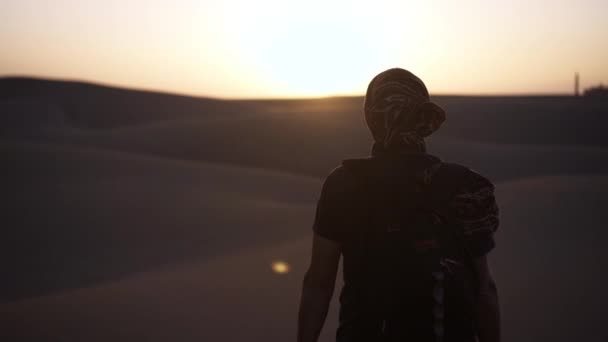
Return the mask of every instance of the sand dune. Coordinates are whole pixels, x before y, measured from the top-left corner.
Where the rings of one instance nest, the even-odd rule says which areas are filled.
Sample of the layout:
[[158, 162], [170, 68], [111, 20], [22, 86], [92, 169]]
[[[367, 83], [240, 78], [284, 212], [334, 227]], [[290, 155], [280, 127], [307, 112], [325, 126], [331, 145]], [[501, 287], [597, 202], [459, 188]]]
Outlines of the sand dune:
[[605, 290], [608, 286], [608, 276], [603, 270], [608, 269], [608, 260], [605, 256], [605, 245], [608, 239], [605, 223], [608, 219], [605, 196], [608, 190], [608, 178], [604, 176], [572, 176], [525, 179], [498, 185], [497, 194], [500, 204], [502, 221], [498, 241], [498, 247], [493, 256], [495, 273], [501, 292], [505, 341], [603, 341], [608, 339], [608, 334], [602, 325], [608, 314], [608, 295]]
[[[299, 287], [309, 254], [309, 237], [277, 243], [273, 246], [241, 251], [208, 261], [189, 263], [140, 274], [105, 285], [0, 305], [0, 320], [6, 325], [0, 332], [9, 340], [33, 340], [59, 337], [67, 341], [119, 341], [142, 340], [154, 341], [175, 340], [237, 341], [248, 340], [279, 341], [293, 340]], [[608, 266], [603, 249], [608, 233], [600, 223], [607, 220], [603, 197], [608, 189], [608, 176], [588, 176], [572, 177], [560, 176], [533, 178], [499, 184], [497, 192], [502, 204], [503, 223], [497, 236], [498, 246], [492, 257], [502, 297], [506, 341], [571, 341], [577, 339], [588, 341], [604, 341], [608, 336], [601, 325], [608, 312], [604, 306], [608, 299], [604, 289], [608, 284], [608, 277], [603, 272]], [[292, 272], [286, 275], [272, 274], [269, 263], [277, 259], [287, 260], [292, 266]], [[335, 301], [322, 341], [331, 341], [336, 323]], [[530, 199], [527, 204], [520, 200], [524, 196]]]
[[[241, 117], [232, 117], [219, 121], [206, 118], [170, 121], [124, 127], [110, 130], [95, 131], [87, 130], [71, 131], [44, 139], [73, 145], [100, 147], [142, 154], [197, 161], [210, 161], [245, 166], [280, 170], [292, 173], [322, 178], [342, 159], [368, 155], [370, 148], [370, 138], [362, 118], [351, 113], [350, 121], [341, 121], [330, 115], [322, 116], [318, 113], [314, 116], [308, 115], [265, 112]], [[470, 139], [453, 137], [441, 131], [429, 139], [429, 152], [437, 155], [447, 161], [457, 161], [475, 169], [496, 181], [548, 174], [576, 174], [603, 173], [608, 171], [608, 147], [580, 145], [484, 142]], [[549, 122], [547, 126], [559, 129], [558, 123]], [[525, 130], [510, 132], [516, 135]]]
[[[293, 118], [303, 118], [326, 122], [330, 120], [340, 124], [341, 137], [347, 136], [348, 127], [360, 125], [363, 121], [362, 109], [363, 97], [346, 97], [294, 100], [267, 100], [227, 101], [129, 89], [124, 89], [80, 82], [71, 82], [24, 78], [0, 78], [0, 100], [42, 101], [63, 110], [72, 126], [89, 129], [104, 129], [166, 121], [197, 119], [214, 117], [219, 118], [253, 114], [276, 114]], [[443, 106], [448, 114], [448, 119], [442, 128], [442, 134], [447, 137], [485, 142], [509, 143], [608, 146], [603, 129], [608, 121], [608, 102], [601, 98], [560, 96], [482, 97], [460, 96], [433, 96], [433, 100]], [[5, 110], [0, 106], [0, 115]]]
[[51, 104], [44, 100], [32, 98], [25, 100], [14, 99], [10, 100], [0, 100], [0, 113], [1, 115], [0, 136], [8, 136], [12, 137], [31, 136], [35, 134], [39, 136], [43, 134], [53, 136], [64, 133], [70, 129], [67, 118], [64, 111], [58, 106]]
[[547, 145], [483, 143], [459, 139], [445, 138], [439, 136], [428, 139], [428, 150], [440, 157], [445, 161], [460, 163], [476, 170], [494, 181], [513, 180], [535, 176], [554, 175], [605, 174], [608, 170], [608, 148], [570, 145]]
[[[362, 97], [301, 100], [225, 101], [121, 89], [79, 83], [21, 79], [0, 79], [0, 154], [3, 159], [0, 196], [5, 214], [0, 242], [0, 341], [129, 341], [133, 340], [278, 341], [293, 340], [299, 287], [310, 252], [309, 242], [315, 205], [322, 179], [341, 159], [368, 155], [370, 140], [361, 110]], [[608, 102], [598, 99], [562, 97], [434, 97], [448, 111], [448, 121], [429, 142], [429, 151], [445, 160], [462, 163], [498, 182], [497, 194], [503, 220], [492, 257], [502, 298], [505, 341], [607, 341], [608, 335], [601, 326], [606, 315], [608, 270], [605, 195], [608, 189], [608, 142], [604, 133], [608, 115]], [[292, 264], [292, 272], [281, 276], [271, 273], [269, 262], [282, 258]], [[336, 323], [336, 302], [322, 340], [331, 341]]]
[[[0, 79], [0, 88], [7, 90], [0, 97], [27, 102], [34, 98], [49, 104], [49, 108], [62, 111], [77, 130], [70, 126], [64, 130], [42, 131], [37, 129], [12, 131], [10, 136], [82, 146], [100, 147], [171, 158], [228, 163], [236, 165], [280, 170], [307, 176], [324, 177], [341, 159], [368, 155], [371, 141], [361, 109], [362, 97], [352, 97], [300, 100], [222, 101], [104, 87], [77, 83], [66, 83], [19, 79]], [[509, 180], [534, 175], [603, 173], [608, 171], [607, 147], [604, 131], [608, 118], [608, 102], [601, 99], [561, 97], [470, 97], [436, 96], [435, 100], [446, 108], [449, 117], [440, 131], [431, 138], [429, 151], [447, 160], [459, 161], [485, 174], [493, 180]], [[16, 114], [0, 107], [7, 117], [23, 116], [38, 118], [40, 114], [24, 115], [21, 107]]]
[[0, 144], [0, 150], [3, 157], [2, 202], [7, 214], [3, 222], [3, 237], [0, 241], [1, 265], [5, 272], [0, 294], [1, 301], [74, 287], [87, 286], [135, 272], [192, 258], [217, 256], [260, 244], [269, 244], [309, 233], [320, 184], [319, 180], [272, 171], [249, 169], [148, 157], [102, 150], [35, 144], [6, 144]]
[[[15, 100], [44, 103], [61, 109], [66, 115], [69, 125], [76, 128], [93, 129], [105, 129], [130, 125], [143, 124], [151, 122], [209, 116], [224, 116], [247, 112], [242, 104], [201, 97], [193, 97], [157, 92], [111, 87], [84, 82], [58, 81], [31, 78], [9, 77], [0, 79], [0, 100]], [[0, 107], [0, 114], [4, 114], [4, 109]], [[30, 123], [35, 126], [35, 122]]]

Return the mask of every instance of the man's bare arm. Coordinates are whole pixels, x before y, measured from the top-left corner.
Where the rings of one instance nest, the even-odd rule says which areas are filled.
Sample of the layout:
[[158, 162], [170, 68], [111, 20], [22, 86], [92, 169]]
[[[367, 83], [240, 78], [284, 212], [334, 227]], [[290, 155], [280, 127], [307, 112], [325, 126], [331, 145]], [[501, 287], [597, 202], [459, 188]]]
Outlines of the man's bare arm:
[[475, 259], [475, 264], [479, 280], [479, 297], [477, 309], [477, 316], [478, 336], [480, 342], [500, 342], [500, 315], [498, 295], [496, 284], [490, 272], [489, 267], [486, 256]]
[[341, 248], [339, 244], [331, 240], [324, 238], [318, 234], [314, 234], [311, 262], [308, 270], [305, 275], [303, 282], [301, 299], [298, 320], [297, 342], [316, 342], [323, 326], [327, 315], [328, 309], [334, 290], [337, 271], [341, 252]]

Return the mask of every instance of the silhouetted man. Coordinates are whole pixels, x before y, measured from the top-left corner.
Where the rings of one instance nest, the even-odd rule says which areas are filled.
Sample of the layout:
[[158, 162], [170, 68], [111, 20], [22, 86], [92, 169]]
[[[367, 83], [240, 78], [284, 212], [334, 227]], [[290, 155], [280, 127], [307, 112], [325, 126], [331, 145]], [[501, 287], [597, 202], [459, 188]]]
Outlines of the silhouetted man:
[[427, 89], [419, 78], [404, 69], [390, 69], [376, 76], [370, 83], [366, 94], [364, 107], [366, 120], [375, 141], [370, 158], [346, 160], [326, 178], [318, 204], [314, 230], [311, 264], [304, 278], [298, 325], [298, 342], [316, 341], [323, 326], [334, 287], [339, 260], [342, 254], [344, 286], [340, 296], [340, 324], [335, 338], [340, 342], [365, 341], [493, 342], [499, 341], [500, 331], [497, 291], [485, 255], [494, 248], [493, 235], [498, 226], [498, 212], [492, 182], [468, 168], [455, 164], [444, 163], [438, 158], [426, 153], [425, 138], [438, 129], [445, 119], [444, 111], [430, 101]]

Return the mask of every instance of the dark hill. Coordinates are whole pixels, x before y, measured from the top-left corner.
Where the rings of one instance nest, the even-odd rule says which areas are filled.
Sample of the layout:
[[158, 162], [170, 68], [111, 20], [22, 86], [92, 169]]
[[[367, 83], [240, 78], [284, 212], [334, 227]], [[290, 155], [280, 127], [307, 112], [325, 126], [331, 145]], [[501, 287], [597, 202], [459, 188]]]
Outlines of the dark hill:
[[207, 98], [190, 97], [158, 92], [125, 89], [82, 82], [60, 81], [16, 77], [14, 78], [0, 78], [0, 101], [12, 101], [16, 100], [43, 103], [49, 106], [59, 107], [65, 114], [71, 125], [81, 128], [89, 128], [104, 129], [156, 121], [181, 119], [211, 114], [216, 115], [235, 113], [239, 113], [243, 111], [240, 104]]
[[[274, 116], [289, 120], [296, 117], [330, 124], [327, 128], [348, 139], [357, 138], [360, 133], [367, 134], [362, 117], [362, 97], [350, 97], [289, 100], [222, 100], [119, 88], [79, 82], [47, 80], [30, 78], [0, 78], [0, 103], [8, 101], [20, 101], [35, 102], [62, 110], [71, 125], [79, 128], [102, 129], [170, 120], [185, 120], [245, 115], [261, 117]], [[590, 145], [608, 146], [608, 140], [604, 138], [605, 129], [608, 125], [608, 101], [604, 98], [557, 96], [435, 96], [434, 100], [447, 110], [448, 118], [438, 136], [478, 141], [502, 143]], [[268, 131], [268, 121], [262, 120], [250, 127], [252, 134]], [[325, 137], [334, 135], [323, 132], [323, 127], [316, 127], [317, 131], [308, 133], [307, 137], [318, 134]], [[302, 120], [296, 120], [286, 124], [297, 131]], [[0, 107], [0, 115], [4, 115], [7, 110]], [[367, 135], [362, 139], [369, 140]]]
[[[21, 78], [0, 78], [0, 137], [53, 142], [78, 146], [101, 147], [115, 150], [180, 159], [218, 162], [280, 170], [322, 178], [342, 159], [368, 154], [371, 140], [363, 118], [361, 97], [344, 97], [280, 100], [222, 100], [116, 88], [85, 83], [41, 80]], [[497, 180], [529, 175], [552, 173], [584, 173], [607, 170], [604, 148], [608, 146], [605, 131], [608, 126], [608, 101], [600, 98], [556, 96], [483, 97], [437, 96], [433, 99], [447, 110], [448, 118], [440, 130], [429, 139], [429, 151], [447, 160], [459, 161]], [[594, 146], [601, 149], [585, 149]], [[65, 117], [66, 125], [60, 122]]]

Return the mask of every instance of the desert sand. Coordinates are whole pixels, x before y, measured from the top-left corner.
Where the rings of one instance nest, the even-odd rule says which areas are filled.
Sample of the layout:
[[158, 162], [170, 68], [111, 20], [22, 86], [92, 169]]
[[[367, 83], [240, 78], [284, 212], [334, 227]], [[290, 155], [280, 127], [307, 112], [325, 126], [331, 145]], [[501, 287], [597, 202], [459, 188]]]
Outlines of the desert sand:
[[[0, 79], [0, 112], [4, 124], [0, 132], [0, 154], [3, 160], [0, 194], [4, 211], [0, 246], [3, 275], [0, 287], [0, 341], [170, 341], [294, 341], [299, 287], [308, 262], [313, 214], [323, 179], [342, 159], [368, 155], [371, 142], [361, 112], [362, 98], [334, 98], [304, 100], [223, 101], [111, 88], [85, 84], [21, 79]], [[505, 341], [608, 341], [603, 323], [608, 315], [608, 275], [606, 195], [608, 191], [608, 141], [603, 133], [608, 119], [608, 100], [561, 97], [510, 97], [498, 98], [435, 97], [448, 111], [448, 121], [429, 142], [429, 151], [447, 161], [463, 163], [495, 181], [502, 222], [496, 237], [497, 247], [490, 256], [501, 297]], [[336, 326], [338, 304], [334, 299], [321, 341], [332, 341]], [[271, 262], [278, 260], [288, 262], [291, 270], [286, 274], [272, 273]]]

